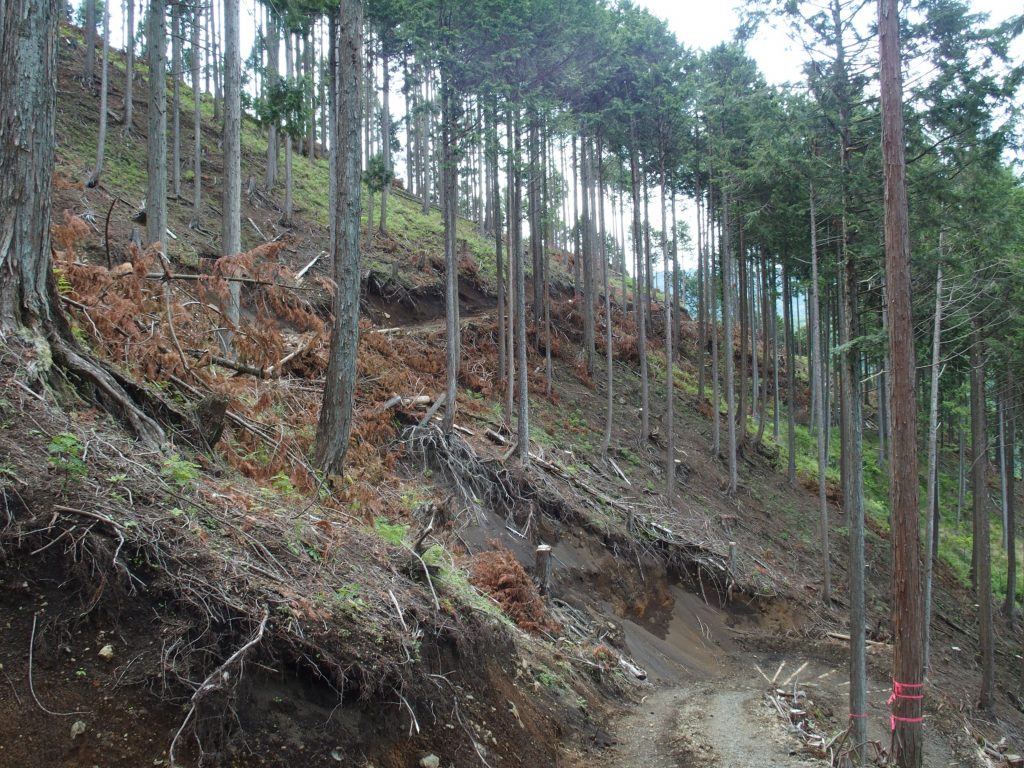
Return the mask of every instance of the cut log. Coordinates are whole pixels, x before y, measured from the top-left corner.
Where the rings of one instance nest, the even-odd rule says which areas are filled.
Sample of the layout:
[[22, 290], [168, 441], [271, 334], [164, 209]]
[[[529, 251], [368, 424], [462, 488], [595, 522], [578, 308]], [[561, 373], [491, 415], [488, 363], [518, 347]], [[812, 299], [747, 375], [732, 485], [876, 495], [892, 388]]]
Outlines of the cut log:
[[535, 557], [535, 577], [537, 581], [540, 594], [547, 595], [549, 591], [550, 583], [551, 546], [545, 544], [541, 544], [536, 548]]

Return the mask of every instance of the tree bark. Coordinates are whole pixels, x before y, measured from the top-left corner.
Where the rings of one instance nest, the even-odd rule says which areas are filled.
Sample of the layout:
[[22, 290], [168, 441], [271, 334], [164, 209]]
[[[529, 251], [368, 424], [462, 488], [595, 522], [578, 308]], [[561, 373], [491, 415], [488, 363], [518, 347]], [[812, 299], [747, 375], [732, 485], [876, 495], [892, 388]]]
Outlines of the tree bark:
[[[279, 35], [280, 23], [276, 12], [268, 9], [267, 62], [266, 84], [268, 93], [272, 93], [279, 80], [279, 68], [280, 44]], [[277, 120], [269, 122], [268, 133], [266, 175], [266, 188], [272, 191], [277, 182], [280, 145]], [[335, 138], [332, 134], [331, 141]]]
[[[515, 292], [514, 330], [517, 359], [517, 383], [518, 405], [517, 432], [517, 457], [524, 467], [529, 464], [529, 397], [527, 361], [525, 283], [524, 255], [519, 223], [521, 219], [520, 205], [521, 195], [521, 178], [517, 169], [514, 174], [514, 186], [512, 200], [515, 215], [510, 215], [510, 219], [516, 223], [517, 235], [515, 239], [515, 248], [511, 255], [514, 276]], [[513, 118], [514, 128], [513, 156], [521, 157], [521, 134], [518, 115]]]
[[126, 38], [125, 42], [126, 52], [126, 65], [122, 123], [123, 127], [122, 132], [126, 135], [131, 133], [133, 122], [133, 96], [135, 53], [135, 24], [134, 20], [135, 0], [126, 0], [125, 4], [126, 12]]
[[817, 441], [818, 455], [818, 487], [819, 519], [822, 566], [822, 600], [827, 607], [831, 602], [831, 576], [829, 530], [829, 516], [827, 495], [828, 433], [829, 414], [825, 401], [825, 374], [821, 331], [817, 235], [817, 223], [813, 181], [810, 190], [810, 227], [812, 282], [809, 335], [813, 358], [812, 373], [814, 406], [818, 417]]
[[442, 120], [442, 201], [446, 282], [446, 323], [447, 345], [446, 399], [443, 426], [445, 432], [450, 432], [454, 424], [457, 406], [457, 386], [460, 361], [460, 336], [457, 245], [456, 240], [458, 170], [456, 146], [457, 114], [457, 96], [447, 73], [442, 73], [441, 96]]
[[1016, 412], [1015, 381], [1011, 370], [1007, 374], [1006, 389], [1004, 396], [1004, 420], [1003, 461], [1006, 468], [1007, 530], [1006, 552], [1007, 556], [1007, 573], [1006, 596], [1004, 603], [1004, 612], [1011, 630], [1016, 625], [1016, 536], [1015, 477]]
[[633, 228], [633, 246], [636, 264], [634, 277], [635, 285], [638, 340], [638, 349], [641, 372], [641, 417], [639, 443], [642, 447], [646, 446], [649, 434], [649, 386], [646, 344], [645, 303], [642, 298], [640, 288], [644, 280], [644, 263], [640, 214], [639, 185], [639, 166], [637, 152], [636, 126], [634, 121], [631, 127], [632, 139], [630, 157]]
[[[886, 282], [888, 294], [888, 346], [891, 361], [889, 390], [891, 437], [889, 468], [893, 547], [893, 628], [895, 640], [893, 678], [916, 696], [923, 692], [923, 652], [918, 493], [917, 418], [914, 396], [915, 374], [914, 340], [911, 307], [910, 252], [907, 205], [898, 4], [896, 0], [878, 0], [882, 126], [882, 151], [884, 163]], [[892, 752], [898, 768], [921, 768], [923, 756], [922, 699], [907, 697], [894, 690]]]
[[783, 316], [787, 382], [787, 451], [788, 455], [787, 478], [791, 486], [796, 487], [797, 482], [796, 471], [796, 442], [795, 419], [796, 398], [795, 375], [795, 361], [793, 337], [792, 299], [789, 272], [784, 262], [782, 272], [783, 298]]
[[[926, 543], [925, 550], [923, 645], [923, 663], [926, 674], [930, 667], [930, 625], [932, 609], [932, 592], [935, 561], [934, 550], [938, 533], [932, 512], [938, 503], [938, 451], [937, 442], [938, 434], [939, 384], [942, 371], [940, 367], [942, 315], [942, 295], [943, 279], [941, 261], [937, 269], [935, 307], [933, 327], [928, 442], [927, 513]], [[939, 258], [942, 258], [942, 235], [940, 231]]]
[[[96, 164], [93, 172], [86, 183], [87, 187], [94, 188], [98, 183], [103, 170], [107, 127], [107, 115], [109, 74], [109, 41], [110, 35], [109, 24], [110, 14], [109, 16], [108, 0], [104, 2], [103, 33], [103, 47], [101, 73], [100, 112], [97, 145]], [[90, 0], [91, 4], [95, 0]]]
[[666, 404], [665, 426], [666, 432], [666, 503], [669, 510], [673, 507], [675, 488], [675, 444], [674, 421], [674, 363], [673, 330], [673, 290], [676, 277], [674, 265], [670, 281], [668, 271], [669, 265], [666, 212], [666, 177], [663, 163], [661, 171], [661, 219], [662, 225], [661, 248], [665, 266], [665, 289], [664, 293], [665, 323], [666, 380], [665, 388]]
[[191, 26], [192, 44], [191, 69], [191, 80], [193, 95], [193, 210], [190, 226], [194, 229], [199, 229], [202, 225], [202, 132], [200, 65], [200, 35], [202, 4], [197, 2], [193, 11]]
[[183, 36], [182, 15], [182, 0], [172, 0], [171, 8], [172, 88], [172, 121], [171, 160], [170, 164], [171, 172], [171, 194], [177, 202], [181, 197], [181, 132], [180, 128], [181, 118], [182, 41]]
[[734, 498], [738, 489], [737, 444], [737, 410], [734, 365], [733, 308], [733, 287], [732, 283], [734, 259], [730, 242], [730, 210], [728, 193], [723, 192], [723, 207], [722, 211], [723, 227], [722, 262], [722, 308], [724, 332], [725, 382], [727, 409], [728, 495]]
[[85, 0], [84, 6], [84, 26], [83, 30], [84, 44], [84, 64], [82, 81], [87, 91], [91, 92], [95, 84], [95, 59], [96, 37], [96, 0]]
[[[286, 126], [285, 133], [285, 194], [284, 209], [280, 223], [285, 227], [289, 228], [293, 226], [293, 139], [290, 126]], [[293, 85], [294, 63], [292, 45], [292, 34], [285, 26], [285, 45], [286, 75], [289, 85]]]
[[[166, 101], [166, 33], [165, 0], [151, 0], [147, 41], [149, 71], [149, 91], [147, 154], [147, 171], [148, 175], [146, 216], [147, 226], [147, 239], [149, 243], [165, 243], [167, 218], [166, 203], [167, 182]], [[166, 248], [162, 245], [161, 250], [166, 253]]]
[[391, 184], [390, 180], [392, 173], [390, 94], [390, 62], [386, 51], [382, 49], [381, 62], [383, 72], [382, 81], [382, 148], [385, 173], [385, 182], [381, 194], [381, 203], [379, 231], [381, 235], [387, 235], [387, 221], [388, 201]]
[[337, 287], [334, 295], [330, 356], [315, 444], [316, 465], [337, 475], [342, 472], [351, 432], [354, 394], [357, 376], [358, 330], [360, 295], [360, 266], [359, 229], [361, 186], [361, 144], [360, 137], [362, 66], [362, 3], [357, 0], [341, 0], [331, 42], [336, 70], [333, 74], [335, 115], [331, 149], [336, 155], [336, 203], [332, 214], [336, 221], [333, 248], [333, 277]]
[[852, 254], [846, 246], [847, 233], [845, 213], [841, 221], [842, 255], [839, 310], [841, 358], [839, 362], [841, 387], [842, 477], [843, 505], [849, 522], [850, 656], [850, 682], [849, 705], [851, 736], [851, 758], [854, 765], [864, 765], [867, 740], [866, 704], [865, 571], [865, 521], [864, 517], [862, 407], [859, 355], [851, 346], [859, 334], [857, 319], [857, 276]]
[[980, 319], [976, 317], [972, 320], [971, 355], [971, 407], [973, 531], [977, 555], [977, 599], [979, 606], [979, 641], [982, 669], [978, 708], [982, 710], [990, 710], [994, 703], [994, 658], [990, 542], [990, 531], [987, 484], [988, 470], [988, 444], [985, 393], [985, 362]]
[[[605, 334], [606, 352], [605, 356], [606, 370], [606, 408], [605, 429], [602, 445], [602, 456], [607, 457], [609, 452], [612, 434], [614, 410], [614, 380], [613, 325], [609, 279], [608, 257], [604, 247], [607, 240], [605, 233], [604, 208], [602, 204], [601, 209], [601, 263], [605, 310]], [[599, 143], [598, 156], [599, 200], [604, 200], [603, 152]]]
[[[221, 255], [225, 257], [234, 256], [241, 252], [240, 228], [241, 222], [240, 117], [241, 71], [239, 20], [239, 0], [224, 0], [224, 119], [222, 136], [224, 173], [222, 207], [222, 234]], [[233, 331], [237, 329], [240, 321], [240, 284], [233, 280], [229, 285], [228, 306], [225, 313], [229, 328], [220, 334], [220, 344], [225, 357], [232, 357]]]

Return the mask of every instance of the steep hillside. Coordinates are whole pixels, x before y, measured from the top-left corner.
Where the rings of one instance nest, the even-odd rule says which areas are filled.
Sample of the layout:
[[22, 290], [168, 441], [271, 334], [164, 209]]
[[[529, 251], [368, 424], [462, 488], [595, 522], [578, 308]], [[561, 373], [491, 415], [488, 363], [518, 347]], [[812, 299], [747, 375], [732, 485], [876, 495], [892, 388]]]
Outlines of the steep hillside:
[[[281, 190], [261, 186], [265, 140], [252, 122], [243, 123], [244, 255], [232, 262], [246, 271], [241, 365], [219, 357], [216, 336], [226, 273], [218, 257], [218, 130], [205, 115], [202, 225], [193, 230], [191, 201], [170, 200], [170, 278], [151, 254], [130, 244], [144, 190], [144, 101], [127, 136], [112, 126], [106, 172], [95, 190], [82, 186], [95, 149], [97, 99], [77, 82], [80, 33], [62, 26], [55, 237], [57, 282], [80, 341], [147, 390], [172, 439], [162, 451], [142, 452], [101, 409], [68, 387], [40, 388], [30, 373], [46, 359], [14, 338], [0, 345], [0, 572], [5, 623], [0, 638], [0, 766], [233, 765], [764, 766], [760, 746], [781, 766], [840, 753], [845, 722], [845, 592], [821, 607], [815, 497], [786, 483], [776, 442], [746, 443], [738, 496], [728, 497], [726, 472], [710, 446], [711, 403], [697, 396], [693, 329], [682, 341], [684, 359], [673, 375], [678, 486], [671, 505], [664, 496], [666, 366], [657, 315], [650, 347], [655, 437], [638, 445], [639, 353], [631, 317], [614, 306], [614, 422], [609, 461], [603, 458], [604, 370], [591, 381], [579, 366], [580, 311], [570, 292], [554, 288], [551, 392], [542, 343], [530, 348], [531, 463], [525, 468], [513, 461], [498, 364], [494, 253], [473, 222], [462, 222], [462, 363], [457, 430], [447, 437], [435, 426], [433, 407], [444, 385], [441, 219], [400, 194], [392, 197], [391, 233], [365, 239], [363, 312], [354, 443], [345, 477], [322, 477], [308, 462], [325, 372], [325, 265], [327, 161], [295, 157], [297, 225], [287, 231], [279, 224]], [[977, 665], [969, 595], [951, 569], [939, 572], [934, 660], [927, 702], [930, 765], [978, 764], [985, 739], [1019, 745], [1024, 731], [1020, 633], [1002, 633], [998, 721], [971, 715]], [[889, 543], [883, 521], [875, 516], [869, 538], [872, 739], [887, 740]], [[845, 583], [846, 523], [834, 513], [834, 582]], [[540, 543], [551, 545], [549, 579], [532, 571]], [[115, 55], [111, 104], [119, 105], [123, 62]], [[774, 705], [804, 688], [796, 716]]]

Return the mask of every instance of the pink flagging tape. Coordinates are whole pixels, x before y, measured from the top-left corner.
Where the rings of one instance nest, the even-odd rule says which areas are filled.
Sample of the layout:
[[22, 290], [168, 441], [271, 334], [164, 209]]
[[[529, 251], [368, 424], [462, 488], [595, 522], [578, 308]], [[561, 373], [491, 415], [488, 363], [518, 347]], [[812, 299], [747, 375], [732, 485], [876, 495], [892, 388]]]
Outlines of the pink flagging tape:
[[[890, 705], [901, 699], [905, 700], [920, 701], [924, 699], [923, 689], [925, 684], [923, 682], [919, 683], [905, 683], [893, 679], [893, 691], [888, 701]], [[891, 730], [894, 731], [898, 722], [909, 723], [924, 723], [924, 717], [903, 717], [894, 714], [890, 716], [890, 722]]]
[[924, 722], [924, 717], [902, 717], [891, 715], [890, 718], [891, 730], [894, 731], [896, 727], [896, 722], [916, 723], [920, 723]]
[[909, 693], [906, 691], [918, 691], [924, 687], [924, 683], [903, 683], [893, 679], [893, 691], [888, 701], [890, 705], [898, 699], [915, 700], [924, 700], [924, 693]]

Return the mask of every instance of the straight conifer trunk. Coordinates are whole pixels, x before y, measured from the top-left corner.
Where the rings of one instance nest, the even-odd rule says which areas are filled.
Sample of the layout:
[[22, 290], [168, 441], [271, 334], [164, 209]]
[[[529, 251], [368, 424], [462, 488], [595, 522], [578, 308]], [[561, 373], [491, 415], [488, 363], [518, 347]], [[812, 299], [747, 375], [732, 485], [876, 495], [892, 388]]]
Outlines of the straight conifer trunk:
[[[943, 276], [941, 262], [937, 269], [935, 306], [933, 327], [928, 442], [927, 517], [925, 556], [925, 579], [923, 631], [924, 635], [923, 660], [925, 672], [930, 669], [930, 624], [932, 609], [932, 599], [933, 577], [935, 562], [934, 550], [938, 533], [932, 512], [938, 504], [938, 477], [937, 473], [938, 451], [937, 441], [938, 433], [939, 386], [941, 373], [940, 358], [941, 353], [942, 297]], [[940, 233], [939, 257], [942, 258], [942, 233]]]
[[[171, 12], [172, 82], [172, 103], [171, 178], [171, 194], [177, 202], [181, 196], [181, 143], [180, 136], [182, 60], [182, 45], [183, 29], [182, 25], [181, 0], [172, 0]], [[235, 26], [237, 32], [237, 22]]]
[[100, 112], [97, 145], [96, 164], [93, 172], [86, 183], [87, 187], [92, 188], [96, 186], [103, 171], [107, 125], [107, 119], [109, 80], [108, 76], [109, 70], [109, 40], [110, 36], [109, 23], [110, 18], [108, 4], [104, 1], [103, 40], [101, 74]]
[[383, 74], [382, 79], [382, 148], [386, 179], [381, 195], [381, 206], [379, 231], [381, 235], [387, 235], [387, 224], [388, 202], [390, 190], [390, 180], [393, 168], [391, 148], [390, 79], [390, 62], [386, 51], [382, 50], [381, 61]]
[[829, 414], [825, 399], [824, 381], [826, 374], [822, 349], [821, 312], [819, 285], [816, 208], [813, 181], [810, 190], [810, 227], [812, 282], [809, 335], [813, 358], [812, 371], [814, 409], [817, 414], [818, 484], [819, 518], [822, 566], [822, 600], [825, 605], [831, 605], [831, 577], [829, 531], [829, 516], [827, 495], [828, 437]]
[[441, 203], [443, 216], [446, 288], [446, 369], [446, 397], [443, 428], [446, 433], [452, 431], [457, 407], [457, 385], [460, 360], [460, 333], [458, 279], [458, 259], [456, 242], [458, 167], [455, 144], [456, 138], [456, 95], [447, 73], [442, 73], [441, 96], [442, 126], [442, 188]]
[[333, 299], [331, 349], [315, 443], [316, 464], [324, 470], [338, 475], [342, 472], [351, 432], [354, 391], [356, 386], [360, 287], [359, 225], [361, 188], [361, 143], [360, 138], [362, 63], [362, 3], [357, 0], [341, 0], [336, 23], [331, 25], [335, 67], [332, 77], [336, 114], [332, 122], [335, 134], [329, 143], [336, 156], [333, 166], [337, 177], [334, 211], [335, 233], [332, 244], [333, 278], [337, 286]]
[[82, 83], [90, 93], [95, 85], [95, 58], [96, 36], [96, 0], [85, 0], [84, 19], [84, 63]]
[[709, 187], [708, 201], [709, 257], [706, 274], [707, 285], [706, 290], [709, 302], [709, 331], [711, 335], [711, 371], [712, 393], [712, 453], [717, 460], [721, 455], [721, 391], [719, 353], [719, 329], [717, 301], [718, 303], [719, 288], [713, 284], [717, 266], [716, 255], [721, 249], [716, 250], [715, 244], [721, 242], [716, 237], [713, 213], [713, 205], [714, 195]]
[[1017, 568], [1016, 553], [1015, 466], [1016, 415], [1015, 383], [1013, 373], [1008, 371], [1005, 391], [1003, 397], [1004, 405], [1005, 437], [1003, 441], [1003, 460], [1006, 467], [1007, 489], [1007, 540], [1006, 544], [1007, 562], [1007, 573], [1006, 596], [1004, 604], [1004, 613], [1011, 629], [1015, 626], [1016, 612], [1016, 572]]
[[[917, 416], [914, 394], [915, 374], [914, 338], [911, 308], [910, 255], [906, 185], [898, 0], [878, 0], [880, 85], [882, 118], [882, 153], [884, 162], [886, 282], [888, 297], [888, 347], [891, 361], [889, 391], [891, 437], [889, 469], [893, 551], [893, 628], [895, 640], [893, 678], [915, 696], [923, 692], [923, 615], [921, 593], [918, 489]], [[893, 701], [892, 754], [898, 768], [921, 768], [923, 757], [922, 699], [896, 695]]]
[[991, 710], [994, 702], [994, 648], [993, 637], [990, 534], [987, 485], [988, 471], [988, 443], [985, 395], [985, 372], [984, 353], [980, 319], [976, 317], [973, 321], [971, 352], [971, 411], [972, 457], [973, 533], [976, 546], [977, 601], [979, 605], [979, 644], [982, 668], [981, 683], [977, 707], [982, 710]]
[[[521, 219], [520, 203], [521, 197], [521, 177], [517, 169], [514, 174], [514, 186], [513, 203], [515, 214], [510, 217], [516, 224], [515, 248], [512, 255], [513, 275], [515, 292], [514, 325], [517, 372], [518, 415], [517, 422], [517, 456], [523, 467], [530, 463], [529, 446], [529, 392], [528, 385], [524, 253], [519, 223]], [[516, 158], [521, 156], [521, 133], [518, 114], [514, 119], [515, 128], [514, 133], [513, 153]]]
[[732, 315], [733, 269], [734, 260], [730, 243], [729, 198], [728, 193], [723, 192], [723, 205], [722, 214], [723, 222], [722, 267], [722, 308], [724, 332], [725, 382], [727, 409], [728, 494], [731, 498], [736, 495], [738, 488], [737, 446], [737, 410], [734, 368], [734, 356], [733, 319]]
[[[147, 156], [147, 243], [165, 242], [167, 217], [166, 208], [167, 175], [166, 108], [166, 33], [165, 0], [151, 0], [147, 41], [149, 65], [149, 92]], [[166, 253], [166, 247], [161, 250]]]
[[122, 121], [123, 125], [123, 132], [126, 136], [131, 132], [133, 121], [133, 93], [134, 79], [135, 45], [134, 39], [135, 33], [135, 24], [134, 20], [135, 0], [126, 0], [125, 4], [126, 12], [126, 66]]
[[855, 766], [864, 764], [867, 741], [866, 705], [865, 570], [865, 530], [863, 482], [862, 406], [859, 355], [852, 347], [852, 342], [859, 334], [857, 319], [857, 279], [852, 254], [846, 246], [846, 228], [844, 215], [842, 226], [843, 247], [839, 250], [843, 257], [839, 307], [841, 356], [839, 361], [841, 386], [842, 478], [844, 508], [849, 522], [850, 656], [850, 681], [849, 708], [851, 732], [852, 760]]
[[646, 345], [645, 303], [641, 295], [641, 287], [644, 283], [644, 262], [640, 213], [639, 186], [639, 167], [636, 143], [636, 127], [634, 122], [632, 126], [631, 169], [632, 209], [633, 221], [633, 244], [636, 266], [635, 283], [637, 323], [639, 339], [638, 344], [641, 373], [641, 418], [639, 442], [641, 447], [646, 447], [649, 434], [649, 387]]
[[[286, 126], [285, 131], [285, 196], [284, 209], [281, 221], [282, 225], [288, 228], [293, 226], [293, 147], [294, 139], [291, 133], [290, 127]], [[285, 44], [286, 76], [290, 84], [292, 83], [294, 68], [292, 34], [285, 26]]]
[[[227, 257], [234, 256], [241, 252], [240, 227], [241, 215], [240, 124], [241, 70], [239, 20], [239, 0], [224, 0], [224, 51], [225, 55], [224, 88], [224, 120], [222, 137], [224, 173], [222, 208], [222, 240], [221, 255]], [[236, 330], [240, 321], [240, 297], [241, 283], [232, 280], [229, 284], [228, 306], [226, 314], [230, 331], [222, 333], [220, 340], [223, 353], [227, 358], [232, 355], [233, 337], [230, 330]]]
[[58, 4], [56, 0], [6, 0], [0, 14], [0, 116], [0, 221], [0, 334], [15, 333], [25, 328], [39, 328], [51, 320], [47, 282], [50, 278], [50, 218], [55, 139], [54, 131]]
[[191, 81], [193, 93], [193, 210], [190, 226], [194, 229], [199, 229], [202, 225], [202, 173], [201, 106], [200, 57], [198, 52], [200, 47], [201, 3], [197, 3], [193, 11], [191, 26], [192, 46], [193, 54], [191, 58]]
[[[267, 63], [266, 84], [268, 92], [273, 93], [279, 78], [279, 50], [280, 46], [279, 33], [280, 24], [277, 15], [274, 11], [268, 10]], [[279, 139], [277, 121], [272, 121], [269, 126], [268, 133], [266, 176], [266, 188], [272, 191], [277, 182], [279, 159]], [[336, 137], [332, 136], [331, 141]]]
[[785, 348], [787, 380], [787, 449], [788, 455], [787, 478], [791, 486], [795, 487], [797, 483], [796, 470], [796, 444], [795, 421], [796, 396], [795, 377], [795, 360], [793, 338], [792, 299], [790, 280], [785, 262], [782, 267], [784, 340]]

